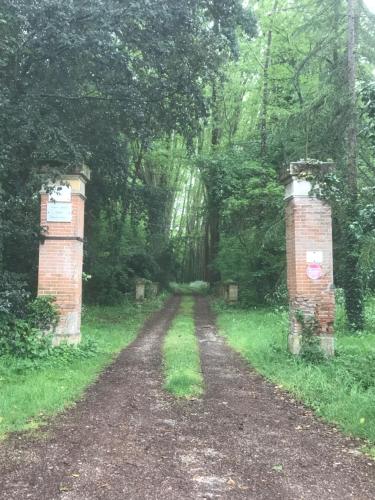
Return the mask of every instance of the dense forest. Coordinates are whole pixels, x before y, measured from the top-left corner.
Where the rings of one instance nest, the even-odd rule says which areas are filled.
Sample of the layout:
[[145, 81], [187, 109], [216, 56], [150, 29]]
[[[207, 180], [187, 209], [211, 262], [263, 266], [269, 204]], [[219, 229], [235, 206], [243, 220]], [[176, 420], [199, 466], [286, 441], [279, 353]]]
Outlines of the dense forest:
[[267, 0], [248, 2], [233, 0], [155, 0], [119, 1], [1, 0], [0, 17], [0, 311], [16, 312], [36, 289], [37, 260], [39, 240], [39, 190], [46, 178], [56, 178], [78, 164], [87, 163], [93, 174], [87, 190], [85, 259], [85, 301], [106, 304], [120, 303], [133, 290], [135, 278], [142, 277], [167, 285], [171, 281], [205, 280], [213, 284], [222, 280], [237, 280], [240, 284], [242, 305], [252, 305], [286, 300], [283, 188], [278, 180], [283, 164], [303, 158], [333, 159], [337, 170], [326, 181], [327, 194], [334, 209], [335, 286], [344, 288], [349, 322], [361, 330], [363, 296], [375, 288], [375, 75], [375, 16], [359, 0]]

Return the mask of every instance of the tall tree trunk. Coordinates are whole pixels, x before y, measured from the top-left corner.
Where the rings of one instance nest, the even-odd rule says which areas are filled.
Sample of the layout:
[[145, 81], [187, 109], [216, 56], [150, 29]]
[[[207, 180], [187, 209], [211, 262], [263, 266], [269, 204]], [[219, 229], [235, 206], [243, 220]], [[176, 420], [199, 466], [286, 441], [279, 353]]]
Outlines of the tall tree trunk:
[[219, 207], [213, 206], [209, 208], [209, 229], [210, 239], [209, 246], [210, 250], [208, 271], [209, 281], [210, 283], [214, 283], [219, 282], [221, 277], [220, 272], [216, 269], [215, 265], [215, 261], [218, 255], [220, 242], [220, 220]]
[[358, 189], [357, 182], [357, 149], [358, 145], [357, 130], [358, 113], [357, 112], [356, 78], [357, 74], [357, 42], [358, 20], [358, 0], [348, 0], [348, 84], [349, 98], [350, 114], [348, 128], [347, 166], [347, 178], [352, 196], [357, 200], [357, 193]]
[[349, 192], [347, 210], [345, 234], [346, 266], [344, 281], [346, 308], [347, 316], [350, 327], [357, 331], [362, 330], [364, 325], [363, 286], [359, 259], [360, 253], [360, 243], [355, 232], [355, 223], [358, 219], [358, 180], [357, 165], [358, 143], [358, 118], [356, 89], [358, 33], [359, 13], [359, 0], [348, 0], [348, 86], [349, 116], [347, 134], [347, 148], [346, 179]]
[[270, 27], [267, 34], [267, 42], [263, 70], [263, 89], [261, 113], [260, 124], [260, 152], [262, 160], [265, 160], [267, 155], [268, 137], [268, 116], [269, 94], [269, 70], [271, 62], [271, 54], [273, 31], [273, 17], [277, 11], [279, 0], [275, 0], [274, 3], [271, 16]]
[[[210, 170], [206, 176], [206, 195], [207, 217], [205, 240], [205, 278], [208, 282], [213, 283], [220, 280], [220, 273], [214, 268], [214, 262], [218, 254], [220, 239], [220, 204], [213, 194], [215, 189], [215, 175], [213, 171], [213, 166], [210, 164], [206, 167]], [[212, 121], [211, 144], [211, 150], [213, 154], [219, 145], [221, 136], [219, 107], [217, 91], [217, 81], [212, 81]]]
[[208, 214], [207, 216], [207, 220], [205, 221], [204, 228], [204, 242], [203, 246], [204, 250], [204, 280], [208, 282], [210, 282], [210, 270], [209, 272], [210, 266], [210, 228], [208, 218]]
[[214, 80], [212, 83], [212, 123], [211, 144], [213, 148], [219, 145], [221, 132], [219, 125], [220, 122], [219, 109], [217, 91], [217, 82]]

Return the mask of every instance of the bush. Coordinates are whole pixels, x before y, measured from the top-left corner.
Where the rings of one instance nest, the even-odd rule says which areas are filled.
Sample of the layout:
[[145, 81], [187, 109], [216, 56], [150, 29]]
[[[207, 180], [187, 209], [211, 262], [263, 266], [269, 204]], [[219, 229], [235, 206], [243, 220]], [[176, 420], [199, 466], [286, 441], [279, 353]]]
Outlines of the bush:
[[193, 294], [206, 295], [208, 292], [210, 288], [210, 287], [209, 283], [202, 281], [196, 281], [191, 283], [190, 282], [189, 286], [192, 291]]
[[23, 320], [13, 318], [9, 316], [3, 316], [0, 320], [0, 328], [1, 332], [0, 341], [0, 355], [10, 355], [16, 357], [33, 359], [46, 357], [51, 352], [52, 346], [52, 340], [51, 335], [46, 334], [33, 327], [27, 322]]
[[0, 313], [0, 355], [8, 355], [21, 358], [36, 359], [47, 357], [51, 353], [52, 345], [52, 333], [58, 321], [58, 312], [54, 302], [55, 298], [48, 296], [44, 296], [37, 298], [26, 306], [24, 308], [25, 319], [21, 319], [10, 313], [9, 311]]
[[320, 338], [315, 335], [304, 335], [302, 338], [302, 344], [300, 354], [300, 359], [307, 363], [314, 364], [319, 364], [327, 361], [327, 357], [323, 351], [320, 344]]
[[210, 286], [207, 282], [201, 281], [196, 281], [188, 284], [186, 283], [177, 283], [173, 282], [169, 284], [169, 286], [173, 293], [180, 295], [205, 295], [208, 293]]
[[29, 324], [33, 327], [45, 332], [52, 330], [53, 331], [56, 326], [58, 322], [59, 315], [58, 310], [55, 304], [55, 297], [51, 296], [40, 296], [35, 299], [28, 305], [27, 310], [27, 320]]
[[318, 364], [327, 360], [325, 354], [321, 348], [320, 343], [320, 337], [317, 335], [318, 327], [317, 319], [313, 316], [305, 316], [302, 311], [296, 311], [296, 320], [301, 324], [302, 330], [302, 342], [300, 354], [300, 358], [307, 363]]
[[5, 272], [0, 275], [0, 314], [12, 315], [13, 317], [24, 318], [27, 310], [27, 304], [30, 298], [30, 294], [27, 289], [27, 285], [22, 276], [15, 273]]

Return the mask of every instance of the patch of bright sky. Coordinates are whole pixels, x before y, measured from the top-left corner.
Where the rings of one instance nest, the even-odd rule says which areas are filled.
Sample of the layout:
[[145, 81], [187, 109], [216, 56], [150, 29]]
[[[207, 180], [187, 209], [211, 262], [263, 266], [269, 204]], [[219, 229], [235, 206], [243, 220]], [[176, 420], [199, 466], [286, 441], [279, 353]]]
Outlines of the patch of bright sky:
[[[375, 0], [363, 0], [364, 5], [366, 6], [369, 11], [375, 14]], [[250, 0], [243, 0], [242, 3], [243, 7], [245, 7], [245, 8], [249, 6]]]
[[367, 9], [374, 14], [375, 14], [375, 0], [363, 0], [363, 2]]

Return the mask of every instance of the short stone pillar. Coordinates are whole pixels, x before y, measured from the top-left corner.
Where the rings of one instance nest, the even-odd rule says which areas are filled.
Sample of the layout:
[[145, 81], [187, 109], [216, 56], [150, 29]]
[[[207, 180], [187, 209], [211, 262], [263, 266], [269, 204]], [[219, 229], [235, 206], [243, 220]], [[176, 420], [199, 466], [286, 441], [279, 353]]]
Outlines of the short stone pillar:
[[136, 302], [143, 302], [145, 298], [145, 289], [146, 281], [147, 280], [139, 278], [141, 279], [137, 279], [135, 283], [135, 294]]
[[56, 183], [48, 182], [41, 192], [41, 225], [43, 231], [39, 251], [38, 288], [38, 296], [49, 295], [56, 297], [56, 304], [60, 313], [60, 319], [54, 334], [54, 345], [58, 345], [63, 341], [74, 344], [80, 342], [81, 336], [82, 278], [84, 230], [85, 184], [90, 178], [90, 170], [86, 167], [78, 168], [74, 174], [64, 176], [61, 181]]
[[290, 309], [290, 319], [289, 348], [292, 353], [299, 354], [302, 346], [304, 329], [303, 324], [312, 326], [314, 334], [320, 337], [320, 344], [322, 349], [327, 356], [332, 356], [334, 352], [334, 340], [333, 331], [335, 303], [333, 281], [332, 228], [331, 207], [312, 193], [313, 188], [312, 181], [318, 179], [321, 174], [331, 171], [335, 166], [330, 163], [323, 163], [312, 161], [301, 161], [291, 164], [282, 177], [286, 190], [285, 196], [286, 206], [286, 239], [287, 261], [287, 275]]
[[227, 281], [227, 282], [222, 283], [220, 287], [220, 294], [225, 301], [226, 302], [230, 304], [238, 303], [238, 299], [239, 287], [237, 283], [231, 281]]
[[227, 299], [229, 303], [230, 304], [234, 304], [238, 302], [238, 298], [239, 288], [238, 284], [235, 284], [233, 283], [228, 285]]

